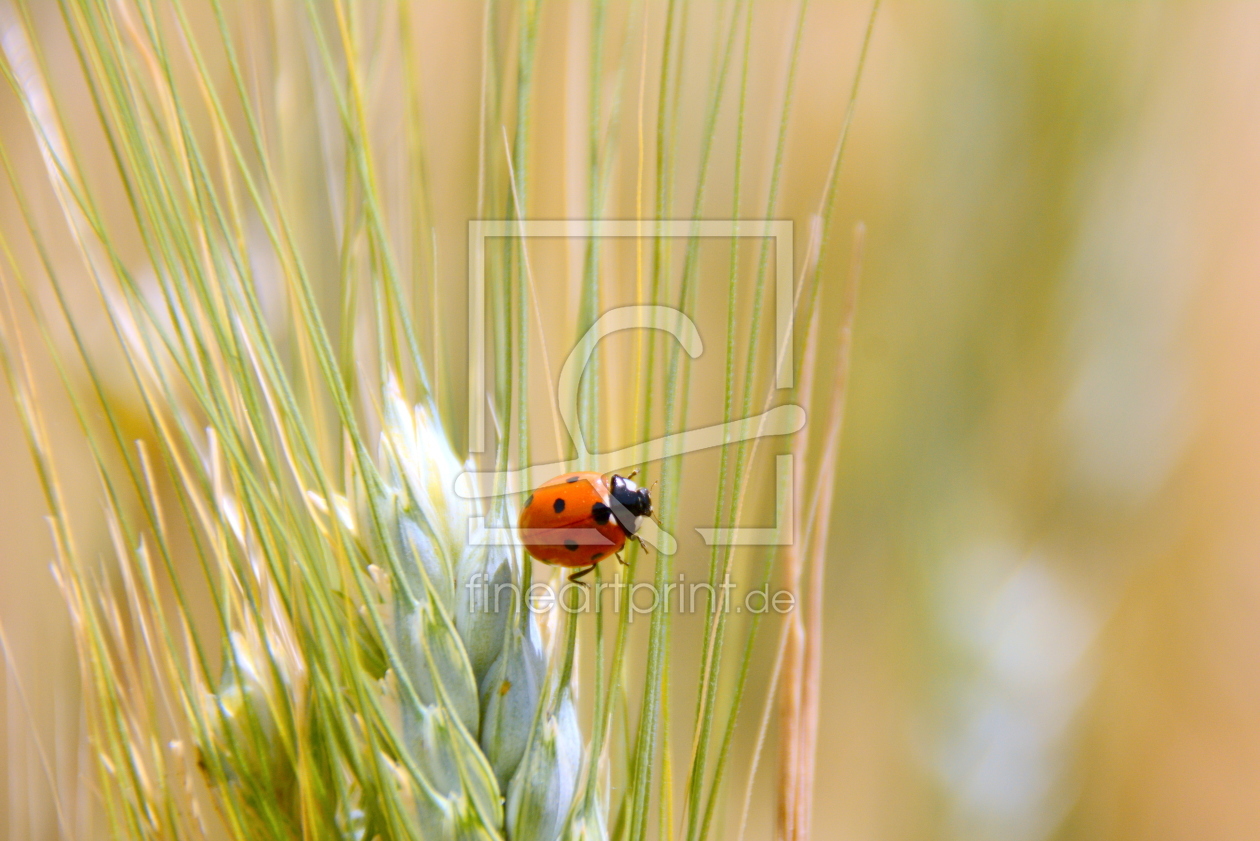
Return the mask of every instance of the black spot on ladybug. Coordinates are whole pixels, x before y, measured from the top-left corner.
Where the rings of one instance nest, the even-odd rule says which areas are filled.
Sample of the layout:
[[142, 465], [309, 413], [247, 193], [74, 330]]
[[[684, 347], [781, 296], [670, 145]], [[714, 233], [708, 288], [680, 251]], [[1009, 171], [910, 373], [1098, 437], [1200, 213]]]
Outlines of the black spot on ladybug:
[[526, 500], [524, 507], [528, 508], [532, 503], [534, 499], [534, 495], [530, 494]]
[[597, 502], [592, 506], [591, 513], [596, 523], [601, 525], [607, 523], [611, 515], [611, 510], [608, 505], [602, 502]]
[[555, 513], [562, 513], [565, 509], [566, 504], [564, 498], [557, 498], [553, 504], [553, 509]]
[[579, 481], [579, 476], [570, 476], [565, 482], [570, 484], [575, 483]]
[[594, 561], [598, 560], [604, 556], [604, 553], [600, 552], [596, 552], [591, 556], [591, 560]]
[[576, 541], [569, 539], [564, 542], [565, 548], [570, 551], [576, 551], [578, 547], [578, 543]]

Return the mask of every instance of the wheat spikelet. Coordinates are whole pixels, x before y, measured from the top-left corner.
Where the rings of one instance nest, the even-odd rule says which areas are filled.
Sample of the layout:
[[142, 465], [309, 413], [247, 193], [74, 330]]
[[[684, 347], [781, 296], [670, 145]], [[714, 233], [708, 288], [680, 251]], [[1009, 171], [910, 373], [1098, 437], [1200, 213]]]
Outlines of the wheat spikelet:
[[[434, 764], [433, 774], [444, 783], [452, 803], [481, 800], [477, 816], [488, 830], [502, 827], [499, 797], [506, 793], [506, 829], [510, 838], [551, 839], [558, 837], [572, 801], [582, 763], [583, 743], [569, 691], [562, 689], [555, 700], [545, 704], [546, 661], [535, 620], [519, 598], [500, 598], [497, 585], [513, 585], [520, 593], [520, 559], [508, 547], [485, 544], [483, 532], [468, 536], [476, 508], [453, 493], [456, 478], [466, 466], [455, 456], [432, 411], [420, 406], [408, 408], [395, 378], [388, 379], [385, 390], [381, 459], [385, 466], [386, 490], [379, 504], [390, 513], [387, 530], [400, 571], [393, 613], [402, 669], [415, 689], [415, 699], [402, 698], [404, 737], [415, 754]], [[475, 793], [463, 801], [459, 793]], [[472, 814], [462, 818], [475, 824]], [[458, 722], [458, 733], [448, 732]]]

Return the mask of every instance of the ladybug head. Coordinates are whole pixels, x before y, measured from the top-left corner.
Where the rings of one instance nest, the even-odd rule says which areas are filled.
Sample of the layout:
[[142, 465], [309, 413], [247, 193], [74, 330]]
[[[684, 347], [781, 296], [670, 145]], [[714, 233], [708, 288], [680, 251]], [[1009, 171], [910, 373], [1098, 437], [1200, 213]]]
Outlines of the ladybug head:
[[637, 531], [640, 517], [651, 516], [653, 510], [649, 490], [638, 487], [631, 479], [618, 475], [614, 475], [611, 482], [611, 494], [615, 503], [613, 509], [618, 521], [628, 534], [633, 534]]

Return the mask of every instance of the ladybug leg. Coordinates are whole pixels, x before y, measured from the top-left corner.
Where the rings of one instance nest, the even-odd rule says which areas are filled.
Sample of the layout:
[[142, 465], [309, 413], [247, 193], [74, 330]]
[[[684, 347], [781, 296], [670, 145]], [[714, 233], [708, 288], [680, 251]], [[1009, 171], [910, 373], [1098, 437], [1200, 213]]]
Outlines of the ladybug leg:
[[[624, 477], [624, 478], [628, 480], [633, 478], [634, 476], [638, 474], [639, 470], [637, 467]], [[603, 478], [607, 481], [610, 477], [614, 476], [616, 471], [615, 470], [608, 473], [602, 474]]]
[[619, 551], [616, 556], [621, 566], [626, 566], [627, 563]]
[[651, 554], [651, 550], [648, 544], [644, 543], [639, 535], [637, 534], [631, 536], [631, 539], [635, 540], [643, 551], [648, 554]]
[[596, 568], [597, 564], [592, 564], [592, 565], [584, 568], [568, 576], [568, 581], [577, 581], [589, 573]]

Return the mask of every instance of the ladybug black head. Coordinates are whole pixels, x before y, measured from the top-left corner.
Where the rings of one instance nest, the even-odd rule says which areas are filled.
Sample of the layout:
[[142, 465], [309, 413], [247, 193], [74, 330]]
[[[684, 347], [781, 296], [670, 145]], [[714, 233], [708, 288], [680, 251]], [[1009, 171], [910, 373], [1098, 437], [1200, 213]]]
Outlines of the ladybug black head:
[[639, 487], [628, 478], [618, 475], [613, 475], [611, 483], [611, 494], [615, 503], [612, 507], [618, 522], [627, 533], [633, 535], [638, 529], [641, 516], [651, 516], [653, 510], [649, 491]]

